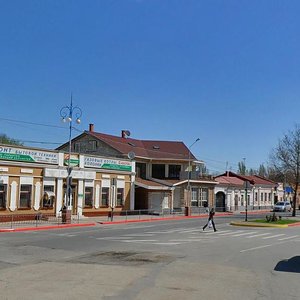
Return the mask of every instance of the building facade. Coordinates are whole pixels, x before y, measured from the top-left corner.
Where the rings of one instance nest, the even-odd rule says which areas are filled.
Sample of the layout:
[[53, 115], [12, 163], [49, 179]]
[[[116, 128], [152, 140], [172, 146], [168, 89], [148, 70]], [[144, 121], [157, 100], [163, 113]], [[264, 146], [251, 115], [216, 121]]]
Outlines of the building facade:
[[278, 185], [274, 182], [268, 179], [256, 175], [250, 176], [239, 175], [232, 172], [226, 172], [226, 173], [215, 177], [215, 180], [219, 182], [215, 189], [216, 209], [220, 211], [235, 211], [249, 209], [271, 209], [273, 206], [275, 201], [278, 197], [277, 187]]
[[66, 194], [68, 172], [67, 171], [69, 155], [60, 151], [52, 151], [41, 149], [16, 146], [0, 145], [0, 215], [9, 214], [34, 214], [38, 212], [49, 214], [60, 215], [64, 204], [71, 210], [73, 215], [96, 215], [107, 214], [113, 207], [116, 212], [133, 208], [134, 204], [131, 191], [134, 185], [135, 163], [127, 159], [120, 159], [72, 153], [71, 158], [72, 166], [70, 187], [72, 186], [69, 203], [67, 203]]
[[[116, 136], [100, 133], [94, 131], [94, 125], [90, 123], [89, 130], [71, 140], [73, 147], [72, 151], [78, 151], [84, 155], [92, 153], [103, 156], [109, 156], [119, 158], [131, 157], [136, 163], [135, 194], [134, 209], [139, 209], [150, 210], [160, 213], [166, 210], [181, 210], [190, 207], [195, 210], [209, 206], [214, 206], [214, 187], [216, 184], [215, 180], [210, 176], [203, 176], [200, 170], [203, 165], [203, 161], [198, 161], [183, 142], [175, 141], [140, 140], [131, 138], [128, 131], [122, 130], [120, 136]], [[68, 147], [68, 142], [57, 148], [58, 150], [67, 151]]]

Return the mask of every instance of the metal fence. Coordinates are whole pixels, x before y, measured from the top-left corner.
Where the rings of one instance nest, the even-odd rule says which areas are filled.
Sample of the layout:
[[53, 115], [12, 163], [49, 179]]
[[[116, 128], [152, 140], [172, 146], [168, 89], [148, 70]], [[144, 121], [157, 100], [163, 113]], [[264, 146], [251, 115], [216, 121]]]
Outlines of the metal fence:
[[[35, 214], [21, 214], [1, 215], [0, 218], [0, 229], [3, 228], [8, 228], [33, 227], [56, 225], [60, 225], [65, 224], [61, 216], [57, 216], [54, 214], [47, 214], [37, 213]], [[72, 218], [71, 222], [74, 223], [80, 223], [80, 219], [79, 216], [72, 216]]]

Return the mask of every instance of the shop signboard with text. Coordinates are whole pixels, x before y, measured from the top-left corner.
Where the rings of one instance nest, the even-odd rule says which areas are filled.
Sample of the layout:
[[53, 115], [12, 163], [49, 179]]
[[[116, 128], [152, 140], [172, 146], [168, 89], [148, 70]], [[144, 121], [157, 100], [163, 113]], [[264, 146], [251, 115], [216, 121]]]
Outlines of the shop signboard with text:
[[0, 160], [19, 161], [25, 162], [40, 163], [54, 164], [58, 164], [58, 153], [55, 153], [46, 151], [42, 151], [31, 149], [26, 149], [14, 147], [6, 146], [0, 146]]
[[125, 171], [131, 172], [132, 170], [132, 163], [129, 161], [115, 159], [101, 158], [95, 157], [85, 156], [84, 161], [84, 166], [87, 167], [103, 169], [108, 169], [112, 170]]

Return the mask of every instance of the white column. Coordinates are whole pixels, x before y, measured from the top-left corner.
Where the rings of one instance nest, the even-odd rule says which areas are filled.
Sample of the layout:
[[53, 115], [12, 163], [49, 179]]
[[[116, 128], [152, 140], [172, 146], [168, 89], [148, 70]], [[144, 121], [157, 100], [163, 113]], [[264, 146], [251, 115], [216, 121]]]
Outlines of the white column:
[[60, 215], [61, 214], [60, 210], [61, 211], [63, 203], [63, 180], [62, 178], [58, 178], [57, 181], [57, 186], [56, 203], [56, 216]]
[[40, 203], [41, 191], [41, 184], [40, 182], [36, 182], [35, 187], [35, 195], [33, 208], [37, 211], [40, 207]]
[[83, 206], [84, 191], [84, 187], [83, 180], [81, 179], [79, 180], [78, 181], [78, 192], [77, 209], [77, 214], [80, 216], [82, 216]]
[[95, 207], [97, 210], [100, 206], [100, 185], [98, 184], [96, 184], [95, 191]]
[[80, 155], [79, 158], [79, 166], [80, 168], [84, 168], [84, 155]]
[[130, 210], [134, 210], [135, 206], [135, 182], [134, 184], [135, 180], [135, 172], [136, 168], [135, 170], [136, 164], [135, 166], [135, 161], [132, 161], [132, 171], [130, 187]]
[[64, 166], [64, 153], [60, 152], [61, 153], [58, 153], [59, 166]]
[[10, 202], [10, 204], [9, 208], [11, 211], [15, 211], [17, 207], [17, 191], [18, 185], [16, 181], [13, 181], [11, 184]]

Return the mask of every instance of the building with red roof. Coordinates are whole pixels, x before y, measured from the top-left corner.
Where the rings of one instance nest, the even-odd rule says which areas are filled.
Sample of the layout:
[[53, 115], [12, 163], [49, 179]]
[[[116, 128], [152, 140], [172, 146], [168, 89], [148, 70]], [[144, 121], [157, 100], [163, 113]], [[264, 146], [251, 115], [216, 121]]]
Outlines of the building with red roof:
[[[71, 151], [81, 154], [106, 156], [112, 158], [119, 158], [131, 160], [135, 161], [135, 173], [134, 182], [132, 186], [130, 209], [149, 209], [159, 212], [166, 210], [181, 210], [185, 207], [193, 207], [196, 209], [204, 209], [207, 204], [212, 206], [214, 201], [214, 188], [217, 183], [211, 176], [203, 176], [201, 172], [204, 162], [197, 159], [186, 145], [181, 141], [173, 141], [143, 140], [131, 138], [130, 133], [126, 130], [122, 130], [120, 136], [109, 135], [103, 133], [95, 132], [93, 123], [89, 125], [89, 130], [72, 139], [71, 147]], [[67, 142], [56, 149], [68, 152], [69, 144]], [[188, 185], [191, 189], [191, 193], [187, 193]]]
[[[278, 184], [275, 182], [257, 175], [240, 175], [230, 171], [215, 177], [215, 179], [219, 184], [215, 189], [216, 209], [220, 211], [232, 211], [250, 209], [271, 209], [276, 201], [278, 196], [277, 193], [277, 188]], [[247, 186], [247, 192], [245, 191]]]

